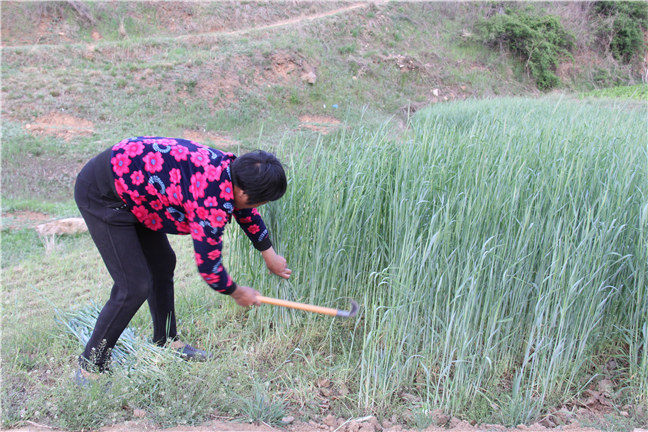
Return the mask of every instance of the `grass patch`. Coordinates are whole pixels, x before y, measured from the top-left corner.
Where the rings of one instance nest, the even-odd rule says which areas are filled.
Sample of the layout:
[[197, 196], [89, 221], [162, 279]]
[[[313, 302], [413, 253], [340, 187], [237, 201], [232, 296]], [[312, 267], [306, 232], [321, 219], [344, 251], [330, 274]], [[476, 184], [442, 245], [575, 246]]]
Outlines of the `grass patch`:
[[626, 86], [619, 86], [594, 90], [580, 94], [581, 97], [610, 98], [623, 99], [631, 99], [644, 101], [648, 101], [648, 84], [636, 84], [638, 85]]

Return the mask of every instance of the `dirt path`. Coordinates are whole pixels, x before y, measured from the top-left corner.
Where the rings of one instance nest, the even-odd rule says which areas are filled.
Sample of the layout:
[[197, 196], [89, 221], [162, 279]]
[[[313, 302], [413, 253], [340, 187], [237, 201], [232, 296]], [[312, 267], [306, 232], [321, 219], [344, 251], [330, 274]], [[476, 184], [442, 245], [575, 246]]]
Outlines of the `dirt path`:
[[[259, 25], [236, 30], [211, 32], [169, 36], [161, 36], [129, 39], [118, 41], [98, 41], [91, 44], [96, 48], [110, 46], [117, 46], [125, 42], [134, 43], [142, 43], [159, 42], [221, 37], [237, 36], [258, 31], [268, 30], [286, 26], [297, 25], [315, 20], [340, 14], [351, 11], [356, 9], [368, 7], [370, 3], [362, 2], [338, 8], [328, 11], [315, 14], [297, 17], [279, 21], [271, 24]], [[2, 46], [2, 50], [19, 51], [33, 51], [39, 49], [72, 48], [83, 48], [87, 46], [87, 43], [70, 43], [66, 44], [44, 44], [24, 45]]]
[[[167, 429], [157, 428], [147, 423], [135, 422], [129, 422], [101, 428], [98, 432], [210, 432], [214, 431], [223, 432], [349, 432], [421, 432], [416, 429], [407, 429], [400, 425], [394, 425], [387, 428], [377, 428], [369, 423], [352, 424], [352, 418], [345, 423], [336, 427], [312, 422], [306, 423], [296, 423], [285, 428], [275, 427], [265, 424], [258, 425], [238, 422], [212, 421], [199, 426], [179, 426]], [[507, 428], [496, 425], [480, 425], [474, 426], [463, 422], [454, 428], [426, 427], [422, 432], [545, 432], [549, 431], [562, 432], [603, 432], [603, 430], [590, 427], [583, 427], [576, 425], [563, 426], [550, 429], [539, 426], [519, 426], [515, 428]], [[16, 432], [28, 432], [62, 431], [62, 430], [27, 421], [24, 427], [9, 430]], [[644, 429], [634, 429], [634, 432], [648, 432]]]

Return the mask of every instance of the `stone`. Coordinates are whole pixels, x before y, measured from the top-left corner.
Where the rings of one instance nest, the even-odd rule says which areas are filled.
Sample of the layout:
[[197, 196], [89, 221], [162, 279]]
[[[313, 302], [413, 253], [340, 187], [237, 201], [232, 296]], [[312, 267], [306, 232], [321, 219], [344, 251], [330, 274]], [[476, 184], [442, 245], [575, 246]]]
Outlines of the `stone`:
[[337, 420], [333, 415], [329, 414], [324, 418], [323, 423], [328, 426], [333, 427], [337, 427], [338, 423], [337, 424]]
[[295, 419], [293, 416], [285, 416], [287, 417], [283, 417], [281, 421], [283, 422], [281, 423], [288, 424], [293, 423]]
[[88, 231], [85, 221], [81, 218], [66, 218], [38, 225], [35, 228], [38, 234], [42, 236], [49, 235], [72, 235]]
[[436, 97], [440, 96], [439, 95], [440, 90], [437, 88], [436, 88], [432, 90], [432, 94]]
[[307, 83], [312, 85], [316, 83], [317, 79], [317, 75], [312, 71], [304, 72], [301, 76], [301, 80]]

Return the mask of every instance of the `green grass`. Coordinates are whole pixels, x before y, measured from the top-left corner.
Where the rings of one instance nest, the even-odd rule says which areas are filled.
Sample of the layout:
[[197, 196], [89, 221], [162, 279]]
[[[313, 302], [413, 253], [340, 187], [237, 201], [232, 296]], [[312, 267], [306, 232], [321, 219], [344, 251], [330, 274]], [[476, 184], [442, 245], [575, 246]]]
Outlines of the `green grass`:
[[[403, 143], [387, 140], [385, 131], [338, 136], [329, 146], [315, 145], [305, 158], [302, 142], [296, 142], [303, 154], [290, 157], [291, 184], [286, 197], [266, 210], [278, 245], [297, 272], [291, 283], [278, 283], [253, 272], [254, 266], [234, 267], [250, 284], [280, 297], [331, 306], [343, 304], [346, 296], [358, 298], [366, 307], [358, 323], [340, 323], [346, 334], [328, 333], [328, 342], [352, 372], [348, 379], [357, 383], [357, 406], [366, 409], [390, 407], [399, 389], [414, 387], [424, 400], [454, 412], [469, 412], [484, 398], [500, 407], [503, 421], [512, 424], [534, 420], [549, 403], [578, 396], [591, 378], [596, 356], [617, 355], [629, 366], [626, 377], [629, 398], [644, 403], [648, 383], [643, 330], [648, 302], [644, 285], [646, 278], [646, 137], [637, 128], [644, 112], [635, 110], [620, 118], [614, 109], [583, 106], [558, 99], [535, 101], [515, 99], [460, 103], [426, 110], [414, 119], [412, 139]], [[259, 312], [259, 332], [289, 331], [295, 320], [290, 313], [264, 309]], [[599, 352], [602, 343], [609, 340], [629, 344], [621, 353]], [[259, 262], [246, 253], [233, 262]], [[302, 319], [314, 326], [321, 320], [308, 316]], [[425, 376], [424, 384], [415, 385], [416, 374]], [[246, 250], [243, 243], [233, 250]]]
[[[215, 352], [217, 361], [184, 369], [166, 365], [155, 379], [144, 370], [115, 375], [108, 402], [98, 407], [95, 396], [75, 393], [68, 380], [81, 345], [54, 323], [53, 307], [63, 310], [106, 298], [111, 282], [87, 235], [68, 240], [54, 253], [36, 250], [9, 260], [4, 273], [6, 296], [2, 352], [9, 385], [3, 388], [3, 424], [10, 425], [24, 418], [68, 428], [92, 427], [129, 418], [139, 406], [159, 425], [201, 422], [216, 413], [246, 420], [274, 422], [298, 407], [304, 418], [320, 414], [314, 384], [324, 376], [349, 392], [332, 402], [330, 409], [347, 416], [400, 414], [406, 403], [398, 395], [405, 391], [419, 400], [412, 422], [425, 425], [428, 406], [465, 418], [514, 424], [535, 422], [542, 414], [578, 397], [612, 357], [621, 367], [615, 380], [618, 404], [645, 405], [648, 386], [648, 359], [645, 353], [648, 301], [645, 285], [647, 270], [646, 138], [638, 127], [644, 110], [626, 108], [622, 117], [616, 104], [586, 104], [560, 98], [501, 99], [440, 105], [417, 113], [403, 139], [395, 139], [387, 123], [380, 129], [355, 128], [311, 143], [305, 136], [285, 140], [280, 151], [291, 178], [287, 195], [262, 209], [278, 251], [285, 255], [294, 273], [289, 283], [265, 274], [261, 258], [234, 227], [228, 235], [227, 265], [236, 280], [271, 296], [342, 308], [352, 296], [364, 306], [357, 320], [341, 321], [279, 308], [265, 307], [243, 312], [227, 298], [208, 291], [195, 272], [188, 238], [172, 238], [178, 257], [176, 306], [183, 338]], [[151, 331], [148, 311], [142, 307], [131, 324], [142, 335]], [[207, 384], [202, 397], [192, 394], [192, 409], [180, 399], [188, 387]], [[47, 369], [56, 371], [58, 378], [39, 385], [31, 375]], [[29, 238], [10, 238], [2, 252], [12, 254]], [[33, 402], [25, 403], [16, 388], [24, 388]], [[42, 409], [46, 399], [59, 411]]]
[[599, 89], [586, 92], [581, 94], [582, 97], [609, 98], [624, 99], [633, 99], [643, 101], [648, 101], [648, 84], [636, 84], [638, 85], [626, 86], [621, 86]]

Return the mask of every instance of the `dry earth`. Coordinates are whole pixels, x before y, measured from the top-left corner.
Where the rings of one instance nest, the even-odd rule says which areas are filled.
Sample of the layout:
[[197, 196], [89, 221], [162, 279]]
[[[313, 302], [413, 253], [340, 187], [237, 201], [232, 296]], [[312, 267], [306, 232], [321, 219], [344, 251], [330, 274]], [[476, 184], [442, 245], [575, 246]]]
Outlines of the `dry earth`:
[[324, 135], [329, 133], [335, 129], [340, 125], [340, 120], [333, 117], [328, 116], [316, 115], [303, 115], [299, 117], [300, 124], [300, 128], [307, 129], [324, 134]]
[[86, 136], [94, 134], [94, 126], [91, 121], [77, 118], [73, 116], [56, 112], [52, 112], [44, 116], [37, 118], [34, 122], [25, 124], [25, 129], [35, 135], [53, 135], [64, 139], [69, 142], [73, 138], [77, 136]]

